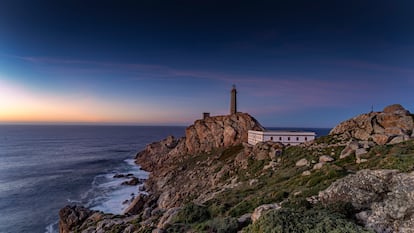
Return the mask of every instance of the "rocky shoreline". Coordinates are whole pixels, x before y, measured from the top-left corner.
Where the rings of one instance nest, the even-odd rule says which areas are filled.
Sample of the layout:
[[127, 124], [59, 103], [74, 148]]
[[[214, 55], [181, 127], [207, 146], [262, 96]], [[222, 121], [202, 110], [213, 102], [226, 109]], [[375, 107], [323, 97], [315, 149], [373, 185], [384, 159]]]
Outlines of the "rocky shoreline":
[[[279, 227], [277, 218], [311, 213], [320, 207], [326, 215], [320, 217], [336, 226], [329, 230], [348, 229], [347, 232], [414, 232], [414, 189], [414, 144], [412, 139], [414, 126], [412, 114], [399, 105], [387, 106], [383, 111], [364, 114], [343, 122], [333, 129], [328, 136], [297, 146], [286, 147], [282, 144], [271, 142], [259, 143], [254, 146], [247, 144], [247, 130], [263, 130], [262, 126], [252, 117], [245, 113], [212, 117], [197, 121], [186, 129], [186, 136], [178, 139], [170, 136], [161, 141], [150, 144], [136, 156], [136, 163], [151, 174], [144, 186], [149, 195], [137, 195], [123, 215], [112, 215], [75, 206], [68, 206], [60, 210], [60, 232], [238, 232], [266, 232], [265, 226]], [[320, 226], [315, 220], [305, 227], [317, 230]], [[300, 214], [294, 211], [298, 209], [304, 209]], [[301, 226], [296, 224], [296, 229], [300, 232]]]

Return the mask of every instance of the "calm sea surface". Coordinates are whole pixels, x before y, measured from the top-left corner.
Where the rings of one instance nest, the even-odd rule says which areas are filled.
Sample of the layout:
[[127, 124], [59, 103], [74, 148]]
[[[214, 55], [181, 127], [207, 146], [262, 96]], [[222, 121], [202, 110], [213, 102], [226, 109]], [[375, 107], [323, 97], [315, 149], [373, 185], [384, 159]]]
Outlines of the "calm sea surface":
[[[147, 174], [134, 165], [133, 160], [137, 152], [143, 149], [146, 144], [163, 139], [170, 134], [179, 137], [184, 135], [184, 127], [154, 127], [132, 126], [40, 126], [18, 125], [0, 125], [0, 233], [29, 233], [57, 232], [58, 210], [68, 204], [81, 204], [94, 209], [115, 213], [121, 213], [126, 206], [121, 203], [131, 198], [139, 192], [137, 187], [122, 186], [123, 179], [116, 179], [112, 176], [117, 173], [131, 173], [140, 178], [146, 178]], [[309, 130], [316, 131], [319, 136], [326, 135], [330, 129], [301, 129], [291, 128], [288, 130]], [[268, 128], [282, 130], [285, 128]]]
[[51, 232], [57, 232], [58, 210], [68, 204], [82, 204], [95, 209], [116, 213], [121, 213], [124, 207], [121, 203], [125, 200], [131, 199], [132, 193], [137, 194], [137, 187], [122, 186], [120, 183], [126, 180], [112, 178], [115, 173], [131, 173], [140, 178], [146, 178], [147, 174], [133, 164], [133, 159], [138, 151], [142, 150], [146, 144], [163, 139], [169, 135], [174, 135], [179, 137], [184, 135], [184, 127], [142, 127], [120, 126], [54, 126], [0, 125], [0, 233]]

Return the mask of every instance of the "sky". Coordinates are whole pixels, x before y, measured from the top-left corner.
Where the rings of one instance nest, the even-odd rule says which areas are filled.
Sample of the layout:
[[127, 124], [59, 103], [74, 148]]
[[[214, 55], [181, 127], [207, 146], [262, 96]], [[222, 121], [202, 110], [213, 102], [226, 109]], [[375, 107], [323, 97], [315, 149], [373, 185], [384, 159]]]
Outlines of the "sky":
[[381, 110], [387, 105], [398, 103], [414, 113], [414, 1], [408, 0], [343, 0], [241, 1], [216, 1], [212, 0], [170, 1], [147, 0], [95, 1], [43, 1], [1, 0], [0, 5], [0, 123], [163, 125], [188, 125], [202, 116], [202, 112], [209, 112], [213, 115], [229, 114], [230, 93], [233, 83], [238, 89], [238, 111], [249, 113], [266, 127], [333, 127], [342, 121], [362, 113]]

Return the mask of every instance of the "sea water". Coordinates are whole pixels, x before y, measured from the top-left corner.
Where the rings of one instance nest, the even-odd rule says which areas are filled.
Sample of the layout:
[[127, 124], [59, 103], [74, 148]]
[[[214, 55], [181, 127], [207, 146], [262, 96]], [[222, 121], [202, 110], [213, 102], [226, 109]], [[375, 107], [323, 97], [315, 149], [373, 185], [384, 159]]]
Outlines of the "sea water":
[[136, 178], [145, 179], [148, 175], [134, 164], [134, 158], [137, 152], [143, 149], [146, 144], [163, 139], [169, 135], [180, 137], [184, 135], [184, 127], [115, 126], [42, 126], [20, 125], [0, 125], [0, 233], [15, 233], [58, 232], [58, 210], [66, 205], [83, 205], [93, 209], [120, 215], [127, 205], [124, 200], [130, 200], [139, 193], [138, 187], [120, 184], [130, 178], [114, 178], [114, 174], [125, 174], [132, 173]]

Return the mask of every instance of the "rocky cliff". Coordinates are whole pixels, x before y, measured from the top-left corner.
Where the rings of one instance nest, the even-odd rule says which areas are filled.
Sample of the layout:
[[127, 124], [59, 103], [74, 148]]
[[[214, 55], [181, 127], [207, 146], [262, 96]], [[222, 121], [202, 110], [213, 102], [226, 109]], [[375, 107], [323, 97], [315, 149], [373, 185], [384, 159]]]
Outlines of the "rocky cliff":
[[351, 119], [344, 121], [331, 130], [330, 135], [342, 135], [346, 138], [350, 139], [353, 138], [357, 140], [367, 141], [370, 140], [380, 145], [397, 143], [409, 140], [413, 133], [414, 124], [413, 122], [413, 118], [409, 111], [405, 109], [399, 104], [396, 104], [385, 107], [382, 112], [373, 112], [359, 115]]
[[[186, 129], [184, 138], [176, 139], [173, 137], [169, 137], [164, 140], [150, 144], [141, 152], [137, 154], [136, 160], [144, 169], [152, 172], [146, 184], [146, 188], [151, 192], [153, 197], [158, 197], [157, 204], [159, 208], [166, 209], [180, 206], [191, 196], [198, 196], [200, 200], [212, 189], [217, 188], [218, 182], [223, 175], [231, 171], [232, 165], [229, 165], [219, 170], [218, 163], [213, 163], [213, 160], [225, 153], [225, 149], [234, 146], [247, 142], [247, 134], [248, 130], [263, 130], [263, 127], [252, 117], [244, 112], [230, 115], [210, 117], [202, 120], [198, 120]], [[249, 157], [249, 146], [244, 149], [242, 145], [239, 150], [239, 157], [245, 158]], [[204, 159], [198, 163], [190, 165], [200, 168], [195, 169], [184, 162], [190, 158], [194, 160]], [[204, 179], [199, 179], [201, 174], [204, 174]], [[221, 171], [216, 174], [213, 171]], [[212, 151], [217, 152], [212, 155]]]
[[210, 152], [217, 148], [224, 148], [240, 144], [240, 143], [247, 142], [248, 130], [265, 130], [258, 121], [248, 114], [244, 113], [239, 113], [230, 115], [209, 117], [208, 118], [195, 121], [194, 124], [186, 128], [185, 133], [185, 137], [177, 139], [171, 136], [159, 142], [155, 142], [148, 145], [146, 147], [143, 151], [137, 154], [136, 161], [144, 170], [151, 171], [157, 168], [161, 168], [167, 161], [174, 161], [174, 158], [181, 159], [179, 158], [189, 154], [191, 155], [206, 152]]
[[248, 137], [248, 130], [264, 130], [262, 126], [252, 117], [248, 114], [244, 113], [235, 114], [224, 116], [209, 117], [203, 120], [198, 120], [186, 129], [186, 139], [185, 141], [187, 152], [191, 154], [211, 151], [215, 148], [226, 147], [236, 145], [247, 141]]
[[[281, 144], [270, 142], [258, 143], [254, 147], [245, 143], [248, 129], [261, 129], [260, 124], [247, 114], [213, 117], [197, 121], [186, 130], [186, 137], [178, 139], [171, 137], [149, 145], [137, 155], [136, 162], [151, 173], [144, 186], [149, 195], [138, 195], [123, 216], [106, 214], [78, 207], [69, 206], [61, 210], [61, 232], [214, 232], [267, 232], [276, 229], [280, 232], [293, 232], [299, 228], [315, 232], [413, 232], [414, 194], [414, 141], [406, 137], [413, 132], [411, 114], [400, 106], [394, 105], [385, 108], [383, 112], [364, 114], [339, 124], [329, 135], [301, 145], [285, 147]], [[386, 145], [378, 141], [374, 141], [375, 135], [387, 135]], [[403, 136], [400, 144], [394, 139]]]

